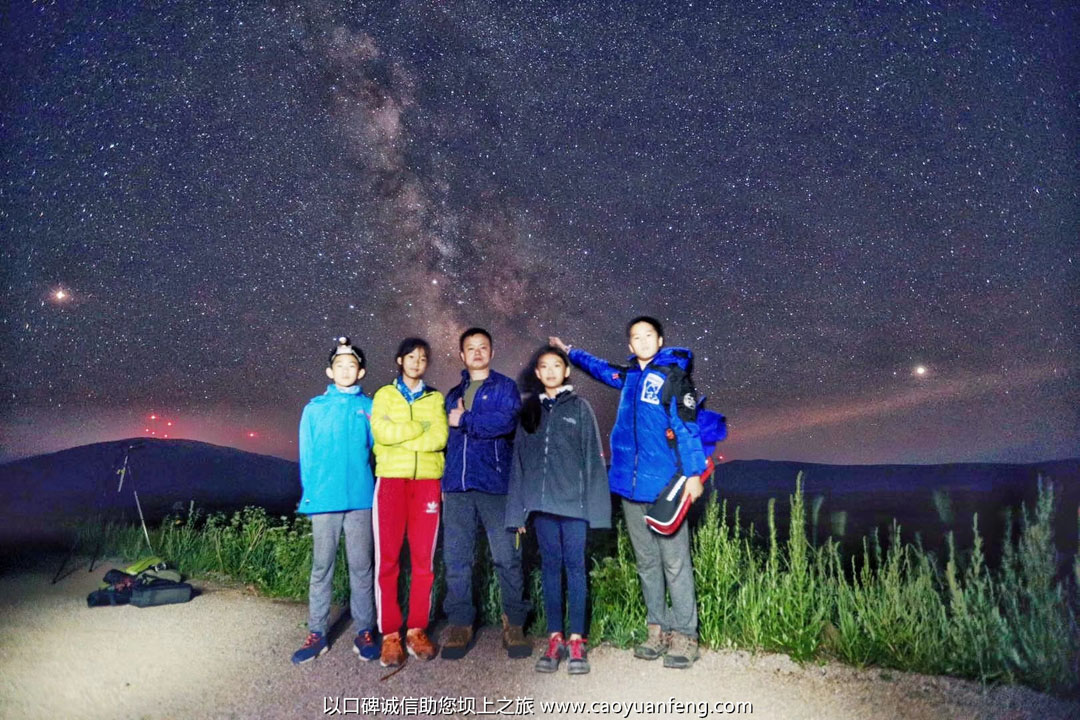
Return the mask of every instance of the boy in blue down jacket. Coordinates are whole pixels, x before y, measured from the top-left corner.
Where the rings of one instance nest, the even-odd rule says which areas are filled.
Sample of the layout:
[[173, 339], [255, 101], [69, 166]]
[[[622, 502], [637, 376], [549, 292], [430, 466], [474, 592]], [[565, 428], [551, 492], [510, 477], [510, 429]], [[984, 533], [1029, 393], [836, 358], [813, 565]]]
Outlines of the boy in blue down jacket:
[[325, 393], [312, 399], [303, 410], [299, 433], [299, 447], [302, 494], [298, 511], [311, 517], [313, 538], [313, 558], [309, 589], [309, 633], [302, 647], [293, 654], [292, 661], [297, 664], [312, 660], [328, 650], [326, 635], [331, 600], [334, 565], [340, 536], [344, 533], [349, 572], [351, 613], [358, 631], [354, 641], [354, 651], [365, 661], [379, 657], [379, 648], [374, 639], [372, 505], [374, 490], [374, 478], [371, 461], [373, 443], [370, 421], [372, 402], [363, 392], [359, 382], [366, 372], [364, 353], [342, 336], [330, 354], [326, 375], [332, 380]]
[[[594, 379], [620, 390], [620, 400], [611, 437], [612, 460], [609, 475], [611, 491], [619, 495], [635, 555], [647, 612], [647, 640], [635, 648], [635, 657], [652, 661], [664, 655], [664, 667], [689, 668], [697, 658], [697, 611], [687, 523], [670, 536], [650, 532], [644, 518], [649, 504], [655, 501], [664, 487], [677, 473], [689, 476], [684, 491], [695, 501], [703, 492], [702, 474], [707, 466], [696, 423], [697, 397], [689, 377], [693, 355], [685, 348], [664, 348], [662, 324], [654, 318], [640, 315], [629, 322], [626, 329], [632, 354], [629, 366], [618, 366], [571, 347], [555, 336], [549, 342], [567, 352], [572, 363], [588, 372]], [[670, 594], [670, 607], [665, 595]]]

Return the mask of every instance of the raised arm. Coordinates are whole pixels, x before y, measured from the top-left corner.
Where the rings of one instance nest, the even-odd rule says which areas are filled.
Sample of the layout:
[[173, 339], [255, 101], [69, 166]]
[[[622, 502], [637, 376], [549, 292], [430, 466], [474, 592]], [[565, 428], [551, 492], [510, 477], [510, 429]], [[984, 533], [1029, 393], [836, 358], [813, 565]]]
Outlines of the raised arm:
[[570, 360], [574, 365], [584, 370], [593, 378], [616, 389], [621, 389], [625, 383], [625, 368], [614, 365], [605, 360], [593, 356], [585, 351], [567, 344], [558, 337], [549, 336], [549, 344], [562, 350], [567, 353]]

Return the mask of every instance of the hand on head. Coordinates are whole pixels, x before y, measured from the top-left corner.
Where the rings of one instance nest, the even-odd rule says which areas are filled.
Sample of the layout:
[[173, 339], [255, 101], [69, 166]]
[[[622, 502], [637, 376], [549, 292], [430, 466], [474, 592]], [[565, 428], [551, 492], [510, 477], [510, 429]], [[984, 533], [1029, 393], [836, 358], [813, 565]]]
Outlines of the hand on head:
[[550, 345], [558, 348], [564, 352], [568, 353], [571, 347], [563, 341], [559, 337], [555, 336], [549, 336], [548, 341]]

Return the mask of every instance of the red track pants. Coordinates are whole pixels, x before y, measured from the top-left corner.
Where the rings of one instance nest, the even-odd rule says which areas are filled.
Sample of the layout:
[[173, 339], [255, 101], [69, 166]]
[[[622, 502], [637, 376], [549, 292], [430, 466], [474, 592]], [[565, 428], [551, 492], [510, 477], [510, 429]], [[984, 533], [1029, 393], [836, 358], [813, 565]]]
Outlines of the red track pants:
[[409, 543], [411, 571], [409, 609], [407, 629], [426, 628], [430, 613], [433, 579], [433, 559], [438, 531], [441, 503], [441, 481], [436, 479], [377, 478], [372, 517], [375, 548], [375, 598], [379, 631], [384, 634], [401, 631], [402, 613], [398, 600], [399, 557], [406, 535]]

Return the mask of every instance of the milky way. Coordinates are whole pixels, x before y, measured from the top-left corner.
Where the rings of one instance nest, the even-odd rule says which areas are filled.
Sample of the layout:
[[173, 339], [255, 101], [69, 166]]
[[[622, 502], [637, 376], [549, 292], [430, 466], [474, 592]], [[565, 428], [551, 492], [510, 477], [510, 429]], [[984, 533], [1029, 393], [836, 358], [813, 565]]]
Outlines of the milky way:
[[[1031, 461], [1079, 454], [1078, 334], [1080, 11], [1071, 3], [895, 3], [871, 7], [793, 2], [731, 4], [507, 2], [270, 3], [265, 6], [140, 8], [140, 4], [15, 3], [3, 26], [2, 314], [0, 459], [143, 432], [150, 411], [175, 418], [177, 434], [295, 458], [295, 426], [302, 404], [325, 386], [321, 365], [335, 335], [349, 334], [369, 352], [368, 390], [390, 379], [393, 348], [405, 334], [423, 334], [436, 346], [431, 379], [444, 389], [457, 379], [456, 336], [466, 325], [487, 325], [495, 336], [495, 368], [516, 377], [529, 353], [551, 333], [612, 359], [625, 358], [624, 321], [641, 312], [664, 319], [668, 343], [694, 348], [696, 385], [731, 422], [726, 456], [849, 462]], [[577, 377], [605, 424], [610, 426], [616, 395]]]

